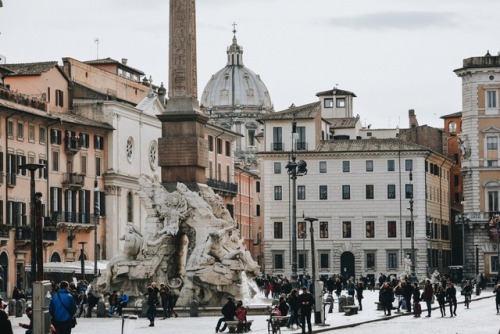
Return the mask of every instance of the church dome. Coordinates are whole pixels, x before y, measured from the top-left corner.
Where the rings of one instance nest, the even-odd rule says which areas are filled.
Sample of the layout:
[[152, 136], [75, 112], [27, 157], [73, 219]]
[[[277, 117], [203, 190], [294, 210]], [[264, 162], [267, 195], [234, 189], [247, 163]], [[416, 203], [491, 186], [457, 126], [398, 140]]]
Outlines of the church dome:
[[[259, 76], [251, 70], [243, 65], [243, 48], [237, 44], [236, 36], [234, 35], [232, 44], [227, 51], [227, 65], [216, 73], [211, 78], [204, 88], [200, 102], [201, 108], [209, 112], [256, 111], [264, 112], [273, 110], [271, 99], [267, 88]], [[237, 32], [233, 30], [234, 34]]]

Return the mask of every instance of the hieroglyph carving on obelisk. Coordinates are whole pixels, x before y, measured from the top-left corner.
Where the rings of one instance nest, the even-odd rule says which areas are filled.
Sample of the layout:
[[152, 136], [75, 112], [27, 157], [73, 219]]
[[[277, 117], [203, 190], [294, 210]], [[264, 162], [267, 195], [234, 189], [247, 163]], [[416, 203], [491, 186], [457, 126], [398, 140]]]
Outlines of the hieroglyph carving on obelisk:
[[197, 99], [197, 77], [196, 44], [196, 21], [195, 0], [170, 0], [170, 33], [169, 70], [169, 87], [168, 98], [190, 98]]

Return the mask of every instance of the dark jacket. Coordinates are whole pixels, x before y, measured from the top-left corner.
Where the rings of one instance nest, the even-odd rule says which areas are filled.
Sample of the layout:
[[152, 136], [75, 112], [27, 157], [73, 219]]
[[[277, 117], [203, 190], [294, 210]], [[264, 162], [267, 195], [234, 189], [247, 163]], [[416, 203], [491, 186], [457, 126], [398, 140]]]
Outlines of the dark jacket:
[[156, 306], [157, 302], [158, 304], [158, 299], [157, 294], [153, 289], [148, 295], [147, 304], [150, 306]]
[[453, 286], [446, 288], [446, 296], [448, 301], [451, 302], [453, 301], [456, 302], [456, 288]]
[[420, 289], [418, 287], [414, 287], [413, 292], [413, 302], [416, 303], [420, 302], [420, 295], [421, 297]]
[[60, 288], [57, 293], [52, 296], [49, 307], [49, 312], [52, 317], [55, 321], [62, 322], [71, 320], [73, 316], [77, 310], [77, 306], [75, 301], [73, 297], [69, 293], [66, 289]]
[[431, 301], [432, 299], [433, 294], [433, 290], [432, 285], [428, 284], [426, 284], [424, 288], [424, 291], [422, 295], [422, 300], [426, 301]]
[[221, 311], [225, 318], [229, 320], [230, 320], [234, 319], [236, 310], [236, 306], [232, 300], [230, 300], [223, 306]]
[[314, 305], [314, 298], [311, 293], [307, 292], [299, 295], [298, 298], [299, 304], [302, 312], [311, 312], [312, 309]]

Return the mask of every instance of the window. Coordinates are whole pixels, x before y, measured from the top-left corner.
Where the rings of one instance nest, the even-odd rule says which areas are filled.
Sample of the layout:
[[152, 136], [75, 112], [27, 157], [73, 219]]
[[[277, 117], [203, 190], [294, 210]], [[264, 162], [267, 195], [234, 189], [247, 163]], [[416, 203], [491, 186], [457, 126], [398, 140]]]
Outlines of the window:
[[80, 133], [79, 136], [79, 145], [84, 148], [89, 148], [90, 144], [89, 134], [84, 133]]
[[273, 137], [272, 150], [275, 151], [280, 151], [284, 150], [282, 142], [282, 127], [273, 127]]
[[498, 160], [487, 160], [487, 167], [497, 167], [498, 165]]
[[10, 186], [16, 185], [17, 165], [17, 160], [15, 155], [13, 154], [7, 154], [7, 185], [12, 185]]
[[325, 98], [324, 101], [324, 108], [333, 108], [333, 98]]
[[256, 187], [256, 192], [259, 193], [260, 193], [260, 185], [261, 187], [260, 181], [256, 181], [255, 185]]
[[39, 169], [38, 168], [39, 174], [39, 178], [47, 179], [48, 175], [47, 166], [47, 160], [40, 158], [39, 160], [39, 164], [44, 165], [44, 167]]
[[39, 143], [41, 144], [45, 144], [46, 142], [46, 128], [44, 127], [40, 127], [39, 130]]
[[374, 223], [376, 222], [372, 221], [366, 221], [366, 238], [374, 238], [375, 236], [375, 232]]
[[390, 238], [396, 238], [397, 234], [397, 232], [396, 225], [397, 227], [396, 221], [389, 221], [387, 222], [388, 236]]
[[366, 185], [366, 199], [374, 199], [374, 185]]
[[231, 165], [226, 165], [226, 182], [229, 183], [231, 182], [230, 177], [231, 177], [230, 166]]
[[300, 200], [305, 200], [306, 198], [306, 187], [302, 185], [301, 185], [297, 187], [297, 199]]
[[217, 180], [221, 181], [222, 179], [222, 165], [219, 163], [218, 162], [217, 169]]
[[297, 231], [298, 235], [297, 238], [299, 239], [303, 239], [307, 238], [306, 223], [307, 222], [298, 222], [297, 225]]
[[498, 137], [487, 136], [487, 150], [495, 150], [495, 152], [498, 148]]
[[405, 221], [405, 237], [407, 238], [411, 238], [412, 234], [412, 222], [410, 221]]
[[217, 138], [216, 142], [217, 148], [216, 146], [217, 154], [221, 154], [223, 153], [222, 140], [221, 138]]
[[126, 156], [128, 161], [131, 162], [132, 162], [134, 150], [134, 141], [132, 137], [130, 137], [127, 139], [126, 146]]
[[209, 135], [208, 138], [208, 147], [210, 152], [213, 152], [214, 150], [214, 143], [213, 136]]
[[274, 199], [277, 200], [282, 200], [282, 186], [275, 186], [274, 189]]
[[307, 265], [307, 253], [304, 251], [299, 251], [297, 255], [298, 255], [298, 268], [303, 270], [306, 271]]
[[455, 134], [457, 130], [457, 124], [453, 121], [448, 124], [448, 130], [450, 134]]
[[351, 230], [351, 222], [349, 221], [343, 221], [342, 224], [342, 232], [343, 238], [350, 238], [352, 237]]
[[35, 128], [33, 124], [29, 124], [28, 127], [28, 139], [30, 142], [34, 142], [35, 140]]
[[328, 198], [328, 190], [326, 185], [320, 185], [319, 188], [319, 199], [322, 200], [327, 200]]
[[345, 172], [350, 172], [350, 161], [342, 161], [342, 171]]
[[253, 129], [249, 129], [247, 133], [247, 146], [255, 146], [255, 130]]
[[328, 269], [329, 267], [329, 254], [327, 253], [320, 253], [319, 256], [320, 257], [319, 262], [319, 268], [322, 269]]
[[320, 161], [319, 164], [319, 172], [322, 173], [326, 173], [327, 171], [327, 162], [325, 161]]
[[283, 223], [281, 222], [274, 222], [274, 239], [282, 239], [283, 237]]
[[320, 231], [320, 238], [328, 238], [328, 223], [327, 221], [323, 221], [319, 223]]
[[498, 200], [498, 191], [489, 191], [487, 192], [488, 196], [488, 211], [492, 212], [493, 211], [499, 211]]
[[63, 107], [64, 101], [63, 95], [63, 91], [59, 90], [56, 90], [55, 95], [56, 100], [55, 102], [56, 106], [58, 106]]
[[226, 156], [230, 157], [231, 155], [231, 142], [227, 141], [225, 141], [225, 152]]
[[24, 155], [20, 154], [18, 154], [17, 157], [17, 168], [18, 166], [17, 174], [20, 175], [27, 175], [27, 169], [25, 168], [19, 168], [20, 166], [25, 165], [26, 165], [26, 158]]
[[387, 163], [387, 171], [395, 171], [395, 161], [393, 160], [388, 160]]
[[396, 197], [396, 186], [394, 184], [391, 184], [387, 185], [387, 198], [390, 199], [395, 199]]
[[7, 131], [8, 137], [14, 137], [14, 122], [11, 120], [9, 120], [7, 124]]
[[18, 121], [17, 126], [17, 139], [19, 140], [23, 140], [24, 138], [24, 123]]
[[274, 174], [281, 174], [281, 162], [274, 162]]
[[307, 149], [306, 136], [306, 127], [302, 126], [298, 126], [297, 129], [298, 139], [296, 144], [296, 148], [298, 151]]
[[405, 162], [405, 171], [409, 171], [413, 170], [413, 160], [411, 159], [406, 159]]
[[497, 255], [495, 256], [491, 256], [490, 259], [491, 265], [490, 263], [491, 272], [499, 272], [498, 261], [498, 257]]
[[343, 185], [342, 188], [342, 199], [346, 200], [350, 199], [350, 186], [348, 185]]
[[52, 154], [52, 171], [59, 171], [59, 152], [57, 151], [53, 151]]
[[413, 198], [413, 184], [406, 184], [405, 187], [405, 197], [406, 199], [410, 199]]
[[489, 90], [486, 92], [487, 96], [487, 103], [486, 108], [490, 109], [493, 108], [497, 108], [497, 91], [495, 90]]
[[336, 107], [340, 108], [344, 108], [345, 106], [345, 98], [337, 98], [336, 101]]
[[94, 137], [94, 148], [99, 150], [103, 150], [104, 148], [104, 137], [96, 135]]
[[367, 252], [366, 255], [366, 268], [369, 269], [374, 269], [376, 264], [376, 257], [374, 252]]
[[96, 157], [95, 160], [95, 172], [96, 176], [101, 176], [101, 159], [100, 157]]
[[460, 184], [459, 175], [457, 174], [453, 176], [454, 180], [454, 186], [459, 186]]
[[366, 171], [369, 172], [373, 172], [374, 168], [373, 164], [373, 160], [367, 160], [366, 163]]
[[261, 209], [259, 204], [257, 204], [256, 207], [256, 216], [259, 217], [260, 215], [260, 213]]
[[273, 269], [277, 270], [281, 270], [284, 269], [284, 256], [283, 252], [273, 252]]
[[387, 254], [387, 268], [390, 269], [396, 269], [398, 266], [397, 256], [397, 252], [393, 251], [389, 251]]

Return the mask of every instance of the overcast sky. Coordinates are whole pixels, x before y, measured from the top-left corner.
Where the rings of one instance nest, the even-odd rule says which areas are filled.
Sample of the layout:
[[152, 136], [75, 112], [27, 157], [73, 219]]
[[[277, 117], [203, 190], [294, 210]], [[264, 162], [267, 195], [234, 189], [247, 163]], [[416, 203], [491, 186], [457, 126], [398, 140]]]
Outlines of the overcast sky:
[[[408, 109], [415, 109], [419, 123], [442, 127], [440, 116], [461, 111], [461, 81], [452, 71], [461, 67], [463, 58], [484, 55], [488, 49], [493, 56], [500, 50], [499, 0], [215, 0], [197, 0], [198, 84], [199, 98], [210, 76], [226, 65], [226, 49], [232, 41], [232, 23], [236, 21], [238, 42], [244, 49], [244, 64], [260, 76], [268, 88], [276, 111], [284, 110], [293, 103], [299, 105], [317, 101], [316, 93], [336, 87], [355, 92], [354, 115], [359, 114], [364, 125], [380, 128], [408, 127]], [[97, 58], [97, 46], [94, 39], [99, 38], [98, 58], [128, 59], [128, 64], [152, 76], [155, 85], [163, 81], [168, 88], [168, 0], [2, 0], [3, 6], [0, 10], [0, 53], [11, 63], [47, 61], [70, 57], [83, 61]]]

